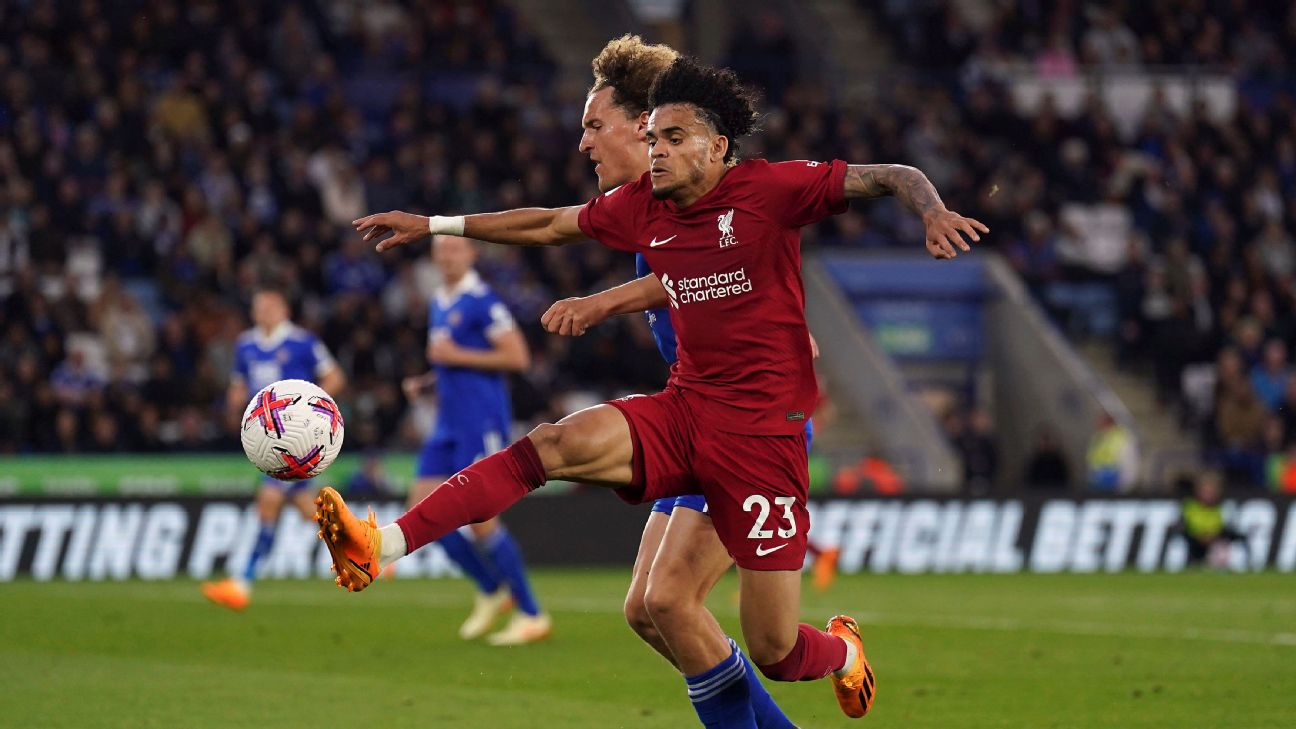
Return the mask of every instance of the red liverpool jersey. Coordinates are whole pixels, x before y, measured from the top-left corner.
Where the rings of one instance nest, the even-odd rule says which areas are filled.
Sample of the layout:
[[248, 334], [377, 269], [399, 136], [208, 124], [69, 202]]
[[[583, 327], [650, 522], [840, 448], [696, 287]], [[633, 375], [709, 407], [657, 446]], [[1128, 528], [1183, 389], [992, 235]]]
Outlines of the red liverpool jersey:
[[671, 384], [700, 396], [699, 419], [724, 431], [763, 435], [800, 433], [819, 396], [804, 313], [804, 291], [800, 273], [800, 228], [845, 210], [844, 181], [847, 165], [843, 161], [771, 163], [752, 159], [729, 169], [716, 187], [684, 210], [670, 201], [653, 199], [649, 174], [591, 200], [580, 212], [579, 223], [583, 233], [614, 249], [642, 254], [668, 291], [671, 318], [678, 340], [678, 360], [671, 370]]

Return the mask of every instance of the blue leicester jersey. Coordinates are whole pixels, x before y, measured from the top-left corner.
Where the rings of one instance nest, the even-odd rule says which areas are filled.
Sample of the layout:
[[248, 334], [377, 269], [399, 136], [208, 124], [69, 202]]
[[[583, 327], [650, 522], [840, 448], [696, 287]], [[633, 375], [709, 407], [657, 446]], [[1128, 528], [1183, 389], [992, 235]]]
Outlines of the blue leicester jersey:
[[[671, 322], [668, 309], [664, 307], [646, 311], [645, 315], [659, 351], [667, 363], [673, 365], [677, 359], [676, 348], [676, 335]], [[641, 278], [652, 273], [651, 269], [642, 254], [636, 254], [635, 258], [636, 272], [636, 277]]]
[[[505, 373], [471, 368], [437, 365], [438, 418], [434, 435], [465, 435], [484, 430], [493, 430], [507, 434], [511, 420], [511, 409]], [[517, 326], [507, 308], [475, 271], [470, 270], [453, 289], [440, 288], [434, 296], [429, 310], [429, 343], [439, 337], [450, 337], [457, 346], [470, 349], [490, 350], [493, 338]]]
[[255, 327], [246, 331], [237, 339], [232, 379], [246, 383], [250, 392], [255, 392], [277, 381], [285, 379], [299, 379], [314, 382], [336, 365], [324, 344], [312, 333], [285, 321], [268, 336]]

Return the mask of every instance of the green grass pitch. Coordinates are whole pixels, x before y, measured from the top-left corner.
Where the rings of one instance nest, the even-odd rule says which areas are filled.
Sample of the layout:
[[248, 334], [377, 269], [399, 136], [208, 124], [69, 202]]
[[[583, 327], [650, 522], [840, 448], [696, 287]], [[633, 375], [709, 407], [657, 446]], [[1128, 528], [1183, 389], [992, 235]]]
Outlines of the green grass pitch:
[[[556, 634], [538, 647], [500, 649], [458, 641], [454, 634], [469, 605], [468, 585], [459, 581], [398, 580], [352, 596], [325, 582], [263, 582], [249, 611], [238, 615], [204, 603], [194, 582], [0, 584], [0, 725], [18, 727], [527, 727], [696, 727], [679, 678], [625, 628], [619, 611], [627, 570], [543, 570], [535, 575], [538, 591], [555, 616]], [[840, 715], [827, 683], [773, 685], [774, 696], [801, 727], [1269, 727], [1296, 727], [1296, 577], [1288, 575], [1194, 575], [1003, 576], [847, 576], [824, 596], [805, 592], [804, 619], [819, 624], [838, 611], [859, 617], [880, 691], [872, 715], [857, 724]], [[738, 631], [732, 576], [716, 589], [711, 605], [728, 630]]]

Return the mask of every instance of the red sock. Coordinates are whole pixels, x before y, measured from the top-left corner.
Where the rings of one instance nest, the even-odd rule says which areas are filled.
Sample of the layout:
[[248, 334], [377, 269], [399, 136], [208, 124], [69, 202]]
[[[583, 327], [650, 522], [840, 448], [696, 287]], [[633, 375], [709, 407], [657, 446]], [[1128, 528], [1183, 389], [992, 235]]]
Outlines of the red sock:
[[815, 628], [807, 624], [800, 624], [798, 628], [798, 638], [793, 648], [788, 655], [776, 663], [758, 666], [762, 673], [771, 680], [786, 681], [800, 681], [815, 680], [823, 678], [833, 671], [843, 667], [845, 663], [847, 650], [845, 642], [840, 638]]
[[451, 477], [428, 496], [396, 520], [406, 539], [407, 554], [467, 524], [482, 522], [500, 514], [527, 494], [545, 483], [546, 477], [539, 455], [529, 438], [524, 437], [500, 452], [482, 459]]

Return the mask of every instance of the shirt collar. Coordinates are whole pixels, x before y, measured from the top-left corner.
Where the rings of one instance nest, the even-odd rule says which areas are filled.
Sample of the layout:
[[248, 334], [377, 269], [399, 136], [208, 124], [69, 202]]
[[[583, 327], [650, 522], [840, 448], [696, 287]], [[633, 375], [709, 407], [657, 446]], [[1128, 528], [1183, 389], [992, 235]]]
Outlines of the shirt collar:
[[254, 327], [254, 340], [258, 346], [263, 349], [270, 349], [276, 347], [286, 340], [293, 330], [293, 324], [288, 321], [283, 321], [267, 335], [258, 327]]
[[469, 269], [456, 285], [452, 288], [447, 288], [444, 283], [438, 286], [435, 293], [439, 304], [444, 307], [450, 306], [466, 292], [478, 286], [482, 282], [479, 274], [473, 269]]

